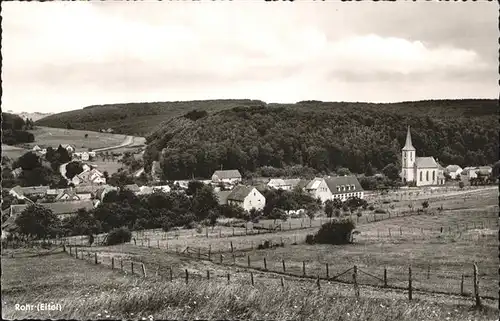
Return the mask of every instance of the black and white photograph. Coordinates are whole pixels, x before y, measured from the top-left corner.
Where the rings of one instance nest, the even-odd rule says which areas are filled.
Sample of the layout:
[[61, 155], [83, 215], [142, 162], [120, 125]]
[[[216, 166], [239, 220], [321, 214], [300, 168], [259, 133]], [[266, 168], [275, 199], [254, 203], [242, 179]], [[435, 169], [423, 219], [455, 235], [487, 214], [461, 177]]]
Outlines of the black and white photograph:
[[1, 306], [3, 320], [239, 320], [316, 321], [499, 321], [499, 168], [499, 6], [497, 1], [414, 1], [266, 0], [108, 1], [6, 1], [1, 3], [1, 119], [2, 123]]

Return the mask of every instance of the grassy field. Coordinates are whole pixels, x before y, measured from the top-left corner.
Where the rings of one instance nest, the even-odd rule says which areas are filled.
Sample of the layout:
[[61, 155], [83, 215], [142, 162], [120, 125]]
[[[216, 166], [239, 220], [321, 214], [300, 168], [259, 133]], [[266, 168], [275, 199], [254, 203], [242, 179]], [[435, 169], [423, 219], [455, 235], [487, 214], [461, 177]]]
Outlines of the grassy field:
[[[97, 266], [71, 257], [64, 253], [56, 253], [51, 255], [36, 257], [2, 258], [2, 315], [4, 319], [22, 318], [53, 319], [130, 319], [134, 320], [173, 319], [246, 319], [303, 320], [474, 320], [495, 320], [499, 311], [488, 305], [480, 310], [472, 309], [470, 300], [441, 296], [426, 297], [416, 293], [414, 301], [409, 302], [402, 293], [360, 287], [361, 297], [357, 299], [353, 298], [352, 288], [342, 284], [323, 284], [320, 290], [311, 282], [286, 279], [285, 288], [281, 288], [279, 278], [264, 273], [255, 275], [255, 286], [251, 286], [247, 280], [232, 278], [229, 285], [226, 280], [212, 278], [208, 280], [195, 280], [187, 284], [181, 279], [175, 279], [171, 282], [157, 278], [142, 278], [125, 274], [101, 264]], [[49, 303], [60, 304], [62, 311], [16, 311], [15, 304]]]
[[96, 166], [97, 169], [102, 172], [107, 171], [110, 177], [113, 173], [119, 172], [118, 171], [118, 169], [124, 166], [123, 163], [122, 163], [115, 161], [108, 160], [104, 161], [100, 159], [96, 160], [92, 161], [86, 162], [87, 164]]
[[[36, 145], [38, 145], [43, 148], [50, 146], [54, 148], [57, 148], [59, 144], [71, 144], [75, 146], [78, 151], [85, 151], [89, 148], [93, 149], [119, 145], [123, 143], [126, 137], [125, 135], [105, 133], [90, 131], [56, 128], [37, 126], [36, 129], [29, 131], [35, 135], [35, 141], [26, 145], [31, 148]], [[145, 139], [141, 137], [137, 137], [137, 144]], [[89, 134], [87, 138], [85, 138], [85, 134]]]

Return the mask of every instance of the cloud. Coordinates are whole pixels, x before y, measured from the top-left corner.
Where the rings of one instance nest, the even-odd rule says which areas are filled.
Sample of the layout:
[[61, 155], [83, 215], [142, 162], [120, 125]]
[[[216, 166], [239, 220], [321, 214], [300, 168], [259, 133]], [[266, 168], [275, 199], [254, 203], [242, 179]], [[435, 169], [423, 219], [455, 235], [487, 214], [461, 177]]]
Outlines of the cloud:
[[[428, 4], [407, 4], [378, 4], [300, 3], [288, 4], [201, 2], [135, 3], [93, 2], [61, 3], [14, 2], [3, 4], [3, 102], [7, 109], [31, 111], [42, 107], [48, 111], [58, 111], [84, 107], [89, 104], [135, 101], [182, 100], [213, 98], [247, 98], [289, 102], [310, 99], [326, 100], [391, 101], [428, 98], [441, 92], [442, 98], [479, 97], [494, 97], [496, 93], [496, 63], [491, 58], [496, 51], [496, 17], [484, 11], [492, 6], [447, 6], [448, 10]], [[454, 30], [466, 30], [465, 34], [458, 33]]]

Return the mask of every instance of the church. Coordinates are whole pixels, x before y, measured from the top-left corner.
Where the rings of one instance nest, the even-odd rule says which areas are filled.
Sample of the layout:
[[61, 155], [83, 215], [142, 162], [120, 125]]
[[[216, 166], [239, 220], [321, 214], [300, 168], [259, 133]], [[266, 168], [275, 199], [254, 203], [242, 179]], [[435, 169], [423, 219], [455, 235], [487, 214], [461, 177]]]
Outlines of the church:
[[413, 147], [411, 137], [410, 127], [408, 125], [408, 129], [405, 144], [402, 150], [402, 170], [401, 175], [403, 183], [415, 182], [416, 186], [443, 185], [445, 181], [444, 174], [444, 168], [432, 157], [416, 157], [416, 149]]

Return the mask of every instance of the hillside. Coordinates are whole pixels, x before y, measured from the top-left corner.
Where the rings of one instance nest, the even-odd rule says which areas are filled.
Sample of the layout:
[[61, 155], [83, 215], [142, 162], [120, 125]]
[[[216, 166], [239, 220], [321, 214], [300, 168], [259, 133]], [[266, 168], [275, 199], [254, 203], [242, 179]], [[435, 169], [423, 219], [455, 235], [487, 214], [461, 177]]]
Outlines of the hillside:
[[215, 112], [239, 106], [249, 106], [264, 105], [264, 102], [253, 100], [208, 100], [204, 101], [162, 102], [116, 104], [91, 106], [78, 110], [69, 111], [48, 116], [36, 122], [36, 125], [60, 128], [67, 128], [68, 124], [74, 129], [98, 131], [104, 128], [113, 128], [115, 133], [139, 136], [146, 136], [160, 126], [162, 122], [170, 120], [172, 118], [180, 116], [190, 111], [197, 110], [204, 110], [208, 112]]
[[298, 165], [312, 168], [319, 172], [328, 173], [339, 167], [347, 167], [357, 173], [363, 173], [371, 168], [379, 170], [391, 163], [398, 164], [401, 148], [404, 143], [407, 125], [411, 125], [413, 142], [419, 156], [434, 156], [444, 164], [472, 165], [493, 164], [498, 158], [498, 143], [497, 100], [443, 100], [387, 104], [303, 102], [288, 105], [272, 104], [246, 108], [240, 107], [222, 111], [194, 120], [181, 116], [164, 123], [161, 128], [148, 137], [149, 144], [145, 157], [147, 167], [154, 160], [160, 160], [167, 179], [181, 179], [193, 176], [208, 177], [222, 165], [226, 168], [238, 168], [246, 174], [251, 173], [265, 166], [280, 168]]

